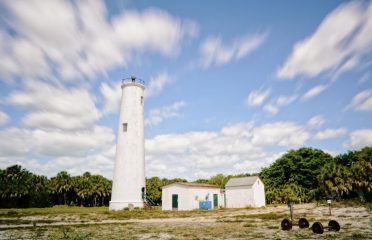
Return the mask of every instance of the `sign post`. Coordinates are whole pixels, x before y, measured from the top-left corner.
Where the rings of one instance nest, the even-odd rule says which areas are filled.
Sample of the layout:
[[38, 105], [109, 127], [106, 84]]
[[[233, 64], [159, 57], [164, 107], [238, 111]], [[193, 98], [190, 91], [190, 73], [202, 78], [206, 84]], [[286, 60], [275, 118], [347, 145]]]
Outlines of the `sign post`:
[[288, 202], [288, 206], [290, 209], [290, 214], [291, 222], [293, 225], [293, 202], [289, 200]]
[[328, 200], [327, 201], [329, 208], [329, 214], [331, 217], [331, 203], [332, 201], [330, 199]]

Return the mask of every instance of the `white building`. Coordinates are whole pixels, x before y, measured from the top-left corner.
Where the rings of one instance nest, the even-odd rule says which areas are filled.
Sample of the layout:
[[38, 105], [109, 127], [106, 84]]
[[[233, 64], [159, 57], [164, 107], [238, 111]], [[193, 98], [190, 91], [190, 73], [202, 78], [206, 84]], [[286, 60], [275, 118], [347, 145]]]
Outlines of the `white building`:
[[219, 206], [223, 206], [223, 198], [221, 194], [221, 189], [217, 186], [208, 184], [188, 183], [184, 183], [173, 183], [162, 187], [162, 210], [188, 210], [199, 209], [199, 201], [206, 201], [206, 196], [210, 202], [211, 200], [211, 208], [218, 208]]
[[264, 185], [261, 179], [257, 176], [251, 176], [249, 177], [235, 178], [231, 178], [227, 183], [225, 187], [226, 207], [229, 208], [234, 208], [255, 207], [260, 207], [265, 206], [265, 194]]
[[144, 83], [133, 76], [131, 79], [123, 80], [121, 87], [122, 91], [119, 122], [117, 140], [116, 156], [111, 200], [109, 210], [119, 210], [129, 207], [138, 207], [142, 208], [144, 206], [143, 195], [145, 192], [145, 171], [144, 148]]

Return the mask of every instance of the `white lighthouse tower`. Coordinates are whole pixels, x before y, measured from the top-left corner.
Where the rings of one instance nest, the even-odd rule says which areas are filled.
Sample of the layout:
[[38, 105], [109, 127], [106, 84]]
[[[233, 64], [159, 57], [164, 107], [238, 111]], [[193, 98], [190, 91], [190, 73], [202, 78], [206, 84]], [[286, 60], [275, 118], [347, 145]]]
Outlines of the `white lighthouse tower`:
[[120, 210], [129, 207], [137, 207], [144, 208], [145, 180], [144, 140], [144, 83], [135, 77], [130, 77], [132, 78], [123, 80], [121, 85], [122, 91], [119, 122], [117, 140], [116, 157], [114, 174], [111, 199], [109, 209], [112, 210]]

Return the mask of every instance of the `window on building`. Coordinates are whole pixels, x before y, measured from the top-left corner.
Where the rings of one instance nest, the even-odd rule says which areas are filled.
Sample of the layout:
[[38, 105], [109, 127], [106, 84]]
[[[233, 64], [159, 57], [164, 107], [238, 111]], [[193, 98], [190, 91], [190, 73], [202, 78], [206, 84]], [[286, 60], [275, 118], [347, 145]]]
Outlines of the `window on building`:
[[143, 96], [141, 96], [141, 104], [143, 104], [143, 100], [144, 100]]
[[127, 132], [128, 124], [129, 123], [123, 123], [123, 132]]

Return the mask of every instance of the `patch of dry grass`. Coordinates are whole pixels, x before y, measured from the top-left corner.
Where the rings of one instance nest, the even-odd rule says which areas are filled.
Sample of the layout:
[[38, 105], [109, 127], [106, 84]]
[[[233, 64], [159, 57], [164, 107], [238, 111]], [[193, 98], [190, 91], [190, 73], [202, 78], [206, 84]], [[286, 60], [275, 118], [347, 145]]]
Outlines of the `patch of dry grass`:
[[[280, 231], [280, 223], [283, 218], [289, 218], [288, 209], [285, 205], [273, 207], [269, 206], [265, 208], [255, 209], [228, 209], [205, 211], [161, 211], [157, 209], [153, 210], [140, 210], [109, 212], [107, 208], [93, 208], [61, 207], [56, 209], [52, 208], [49, 215], [46, 209], [27, 210], [23, 209], [9, 210], [0, 210], [0, 224], [2, 228], [0, 232], [0, 239], [134, 239], [218, 239], [340, 239], [371, 239], [372, 233], [371, 213], [368, 209], [361, 207], [335, 207], [332, 216], [326, 216], [326, 207], [307, 204], [295, 206], [295, 219], [306, 216], [311, 225], [316, 221], [321, 221], [325, 227], [330, 219], [336, 219], [341, 225], [341, 232], [326, 232], [322, 235], [315, 234], [309, 229], [300, 229], [295, 225], [291, 231]], [[52, 225], [61, 223], [68, 225]], [[46, 225], [42, 226], [43, 220]], [[4, 224], [9, 224], [7, 228]], [[24, 226], [21, 224], [29, 224]]]

